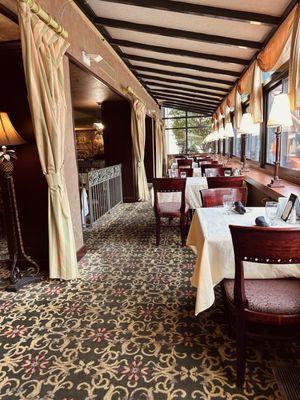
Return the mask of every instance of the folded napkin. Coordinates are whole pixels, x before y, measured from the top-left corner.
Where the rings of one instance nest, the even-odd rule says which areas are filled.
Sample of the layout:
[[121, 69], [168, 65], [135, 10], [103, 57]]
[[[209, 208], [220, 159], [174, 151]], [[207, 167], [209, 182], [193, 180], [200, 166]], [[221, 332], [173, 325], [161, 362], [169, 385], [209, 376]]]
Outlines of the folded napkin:
[[242, 203], [241, 201], [236, 201], [234, 204], [234, 210], [240, 214], [242, 215], [246, 213], [246, 209]]
[[264, 217], [265, 216], [260, 216], [255, 219], [255, 223], [257, 226], [268, 227], [269, 227], [269, 225], [266, 221]]

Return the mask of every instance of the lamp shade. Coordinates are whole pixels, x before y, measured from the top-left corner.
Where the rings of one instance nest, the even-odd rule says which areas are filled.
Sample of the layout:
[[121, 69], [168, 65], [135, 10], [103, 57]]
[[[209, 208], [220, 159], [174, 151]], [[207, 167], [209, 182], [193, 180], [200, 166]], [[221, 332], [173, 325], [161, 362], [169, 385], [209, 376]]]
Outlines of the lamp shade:
[[273, 102], [269, 116], [269, 118], [267, 124], [269, 126], [284, 126], [288, 127], [293, 125], [293, 123], [290, 110], [290, 104], [288, 95], [285, 93], [280, 93], [274, 97]]
[[0, 112], [0, 144], [1, 146], [5, 146], [18, 145], [26, 143], [18, 133], [13, 126], [7, 113], [5, 112]]
[[255, 130], [251, 114], [249, 113], [244, 113], [242, 117], [241, 126], [240, 124], [239, 132], [242, 134], [252, 134]]
[[225, 131], [224, 135], [227, 139], [228, 138], [234, 137], [234, 133], [232, 124], [231, 122], [227, 122], [225, 126]]

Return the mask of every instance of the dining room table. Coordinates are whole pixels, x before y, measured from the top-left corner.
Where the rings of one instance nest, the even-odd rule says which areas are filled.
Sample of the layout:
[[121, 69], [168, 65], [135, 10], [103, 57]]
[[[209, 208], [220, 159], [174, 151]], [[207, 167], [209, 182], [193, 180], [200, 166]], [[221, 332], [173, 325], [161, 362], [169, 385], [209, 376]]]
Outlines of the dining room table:
[[[242, 215], [234, 211], [227, 211], [222, 207], [215, 207], [211, 208], [197, 208], [193, 216], [187, 239], [187, 244], [194, 252], [196, 256], [196, 261], [191, 279], [191, 283], [197, 290], [196, 295], [195, 316], [211, 307], [214, 304], [215, 298], [214, 288], [224, 279], [234, 279], [235, 271], [234, 251], [230, 232], [229, 225], [250, 226], [255, 226], [255, 219], [259, 216], [265, 216], [265, 207], [255, 207], [247, 208], [247, 212]], [[289, 277], [300, 278], [300, 269], [298, 264], [281, 265], [277, 265], [257, 263], [251, 263], [244, 261], [245, 279], [262, 279], [285, 278]], [[274, 226], [287, 227], [300, 227], [300, 224], [292, 224], [276, 218]]]
[[[207, 181], [206, 177], [187, 177], [186, 180], [185, 201], [189, 208], [193, 210], [197, 208], [202, 207], [202, 203], [201, 199], [200, 190], [208, 188]], [[181, 202], [181, 192], [162, 192], [158, 194], [158, 199], [159, 203], [166, 202]], [[153, 187], [150, 192], [152, 205], [154, 205], [154, 192]]]

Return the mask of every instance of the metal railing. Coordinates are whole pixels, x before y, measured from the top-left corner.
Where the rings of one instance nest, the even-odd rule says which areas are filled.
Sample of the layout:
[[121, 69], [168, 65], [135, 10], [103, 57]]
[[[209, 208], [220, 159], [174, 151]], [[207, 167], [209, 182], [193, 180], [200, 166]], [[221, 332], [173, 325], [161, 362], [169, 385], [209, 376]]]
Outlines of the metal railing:
[[88, 195], [89, 217], [89, 226], [91, 226], [102, 218], [106, 214], [110, 212], [123, 201], [122, 186], [121, 164], [92, 171], [84, 174], [80, 174], [82, 184], [84, 184]]

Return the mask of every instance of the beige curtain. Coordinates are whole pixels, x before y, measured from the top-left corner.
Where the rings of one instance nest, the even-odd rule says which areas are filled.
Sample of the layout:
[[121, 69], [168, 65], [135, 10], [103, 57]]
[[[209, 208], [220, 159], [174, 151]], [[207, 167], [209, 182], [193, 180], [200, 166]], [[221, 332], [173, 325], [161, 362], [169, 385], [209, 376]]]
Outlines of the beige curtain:
[[165, 126], [164, 121], [158, 118], [156, 118], [155, 123], [155, 135], [156, 157], [156, 177], [159, 178], [166, 175], [167, 173], [168, 166], [167, 165], [167, 152], [165, 136]]
[[262, 72], [258, 64], [257, 59], [254, 63], [252, 78], [252, 82], [251, 86], [250, 95], [249, 110], [251, 114], [254, 123], [263, 123], [263, 85]]
[[242, 118], [242, 101], [241, 96], [239, 92], [237, 85], [235, 88], [235, 101], [234, 120], [234, 125], [235, 129], [239, 129], [240, 127], [241, 122]]
[[43, 172], [46, 178], [49, 188], [48, 218], [49, 222], [49, 260], [50, 278], [73, 279], [78, 276], [76, 253], [72, 222], [63, 169], [64, 161], [65, 122], [66, 105], [64, 87], [63, 64], [63, 56], [68, 46], [67, 42], [50, 28], [31, 11], [27, 3], [19, 0], [19, 20], [21, 35], [23, 58], [29, 102], [31, 110], [38, 151]]
[[145, 106], [142, 102], [135, 98], [132, 105], [131, 124], [131, 128], [135, 166], [138, 197], [138, 201], [148, 201], [150, 198], [145, 169], [144, 163], [145, 143], [145, 125], [146, 111]]
[[298, 5], [296, 15], [294, 19], [293, 30], [292, 34], [291, 47], [290, 59], [289, 68], [289, 93], [291, 108], [291, 110], [300, 110], [300, 5]]
[[163, 146], [164, 146], [162, 134], [162, 129], [161, 120], [158, 118], [156, 118], [155, 123], [155, 150], [156, 158], [155, 156], [156, 176], [157, 178], [161, 178], [163, 175]]

